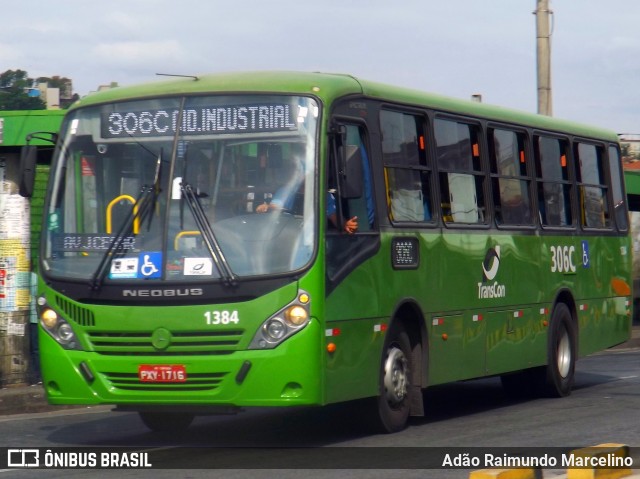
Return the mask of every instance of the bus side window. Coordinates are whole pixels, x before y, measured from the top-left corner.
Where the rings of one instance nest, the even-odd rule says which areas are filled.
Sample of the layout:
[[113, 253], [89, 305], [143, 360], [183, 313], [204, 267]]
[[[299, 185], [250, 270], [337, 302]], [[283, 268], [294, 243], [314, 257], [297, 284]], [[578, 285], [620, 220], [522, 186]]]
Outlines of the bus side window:
[[448, 120], [436, 119], [434, 125], [438, 167], [441, 190], [441, 205], [444, 222], [475, 224], [485, 222], [484, 181], [484, 174], [481, 167], [478, 134], [478, 128], [473, 125]]
[[492, 187], [496, 221], [500, 225], [531, 225], [533, 218], [531, 211], [530, 182], [527, 172], [525, 154], [525, 134], [518, 132], [500, 129], [492, 129], [489, 133], [490, 158]]
[[425, 141], [425, 122], [421, 116], [386, 110], [381, 110], [382, 143], [385, 179], [389, 217], [394, 222], [421, 222], [432, 221], [429, 182], [431, 171], [427, 164]]
[[584, 143], [576, 143], [574, 149], [576, 159], [579, 201], [580, 207], [580, 221], [584, 227], [593, 228], [608, 228], [610, 224], [610, 218], [607, 200], [607, 188], [605, 184], [605, 177], [603, 159], [603, 147]]
[[571, 226], [573, 223], [571, 203], [571, 180], [569, 176], [567, 141], [556, 138], [537, 136], [534, 142], [534, 151], [536, 168], [538, 199], [542, 226]]

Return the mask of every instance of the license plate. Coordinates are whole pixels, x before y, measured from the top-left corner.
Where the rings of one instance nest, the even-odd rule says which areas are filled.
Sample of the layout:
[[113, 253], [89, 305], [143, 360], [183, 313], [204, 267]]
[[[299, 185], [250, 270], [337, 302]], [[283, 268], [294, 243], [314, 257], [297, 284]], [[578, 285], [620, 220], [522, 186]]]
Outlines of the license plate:
[[185, 367], [182, 365], [139, 365], [138, 372], [138, 377], [141, 382], [154, 383], [177, 383], [186, 382], [187, 378]]

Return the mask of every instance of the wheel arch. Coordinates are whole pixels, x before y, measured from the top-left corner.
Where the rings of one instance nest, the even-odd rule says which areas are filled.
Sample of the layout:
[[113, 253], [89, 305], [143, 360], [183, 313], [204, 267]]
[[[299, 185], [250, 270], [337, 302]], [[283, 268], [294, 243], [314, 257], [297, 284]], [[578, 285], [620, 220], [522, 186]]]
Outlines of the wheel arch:
[[426, 387], [428, 379], [428, 337], [423, 313], [418, 303], [413, 299], [408, 298], [398, 303], [392, 313], [389, 328], [393, 328], [396, 325], [401, 325], [407, 333], [410, 342], [414, 367], [412, 374], [412, 378], [413, 384], [422, 387]]
[[552, 315], [555, 308], [557, 304], [562, 303], [566, 305], [570, 311], [572, 323], [573, 323], [575, 334], [575, 342], [576, 354], [579, 350], [579, 325], [577, 311], [577, 307], [575, 299], [572, 292], [568, 289], [561, 289], [557, 294], [553, 304], [553, 308], [550, 313]]

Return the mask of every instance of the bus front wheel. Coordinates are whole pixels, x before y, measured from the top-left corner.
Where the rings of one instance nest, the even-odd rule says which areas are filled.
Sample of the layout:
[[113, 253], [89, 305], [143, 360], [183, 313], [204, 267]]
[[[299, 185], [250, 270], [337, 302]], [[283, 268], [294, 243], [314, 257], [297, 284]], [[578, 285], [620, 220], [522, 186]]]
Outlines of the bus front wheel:
[[190, 425], [194, 419], [194, 415], [186, 413], [182, 413], [144, 412], [140, 411], [139, 415], [143, 423], [151, 430], [155, 432], [166, 433], [185, 431]]
[[406, 427], [410, 411], [410, 388], [412, 364], [410, 343], [407, 333], [401, 325], [396, 324], [390, 329], [385, 342], [380, 369], [379, 386], [379, 395], [377, 399], [377, 414], [379, 422], [379, 428], [384, 432], [391, 433], [399, 431]]

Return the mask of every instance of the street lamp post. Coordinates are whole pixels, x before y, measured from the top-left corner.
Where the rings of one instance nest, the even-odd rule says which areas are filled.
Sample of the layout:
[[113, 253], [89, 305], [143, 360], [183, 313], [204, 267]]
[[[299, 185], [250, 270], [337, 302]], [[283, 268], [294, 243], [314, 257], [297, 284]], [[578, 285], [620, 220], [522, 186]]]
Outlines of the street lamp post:
[[538, 102], [538, 113], [545, 115], [552, 116], [552, 94], [551, 81], [550, 46], [551, 40], [550, 17], [553, 13], [549, 8], [549, 0], [537, 0], [537, 7], [535, 12], [536, 18], [537, 58], [537, 80]]

